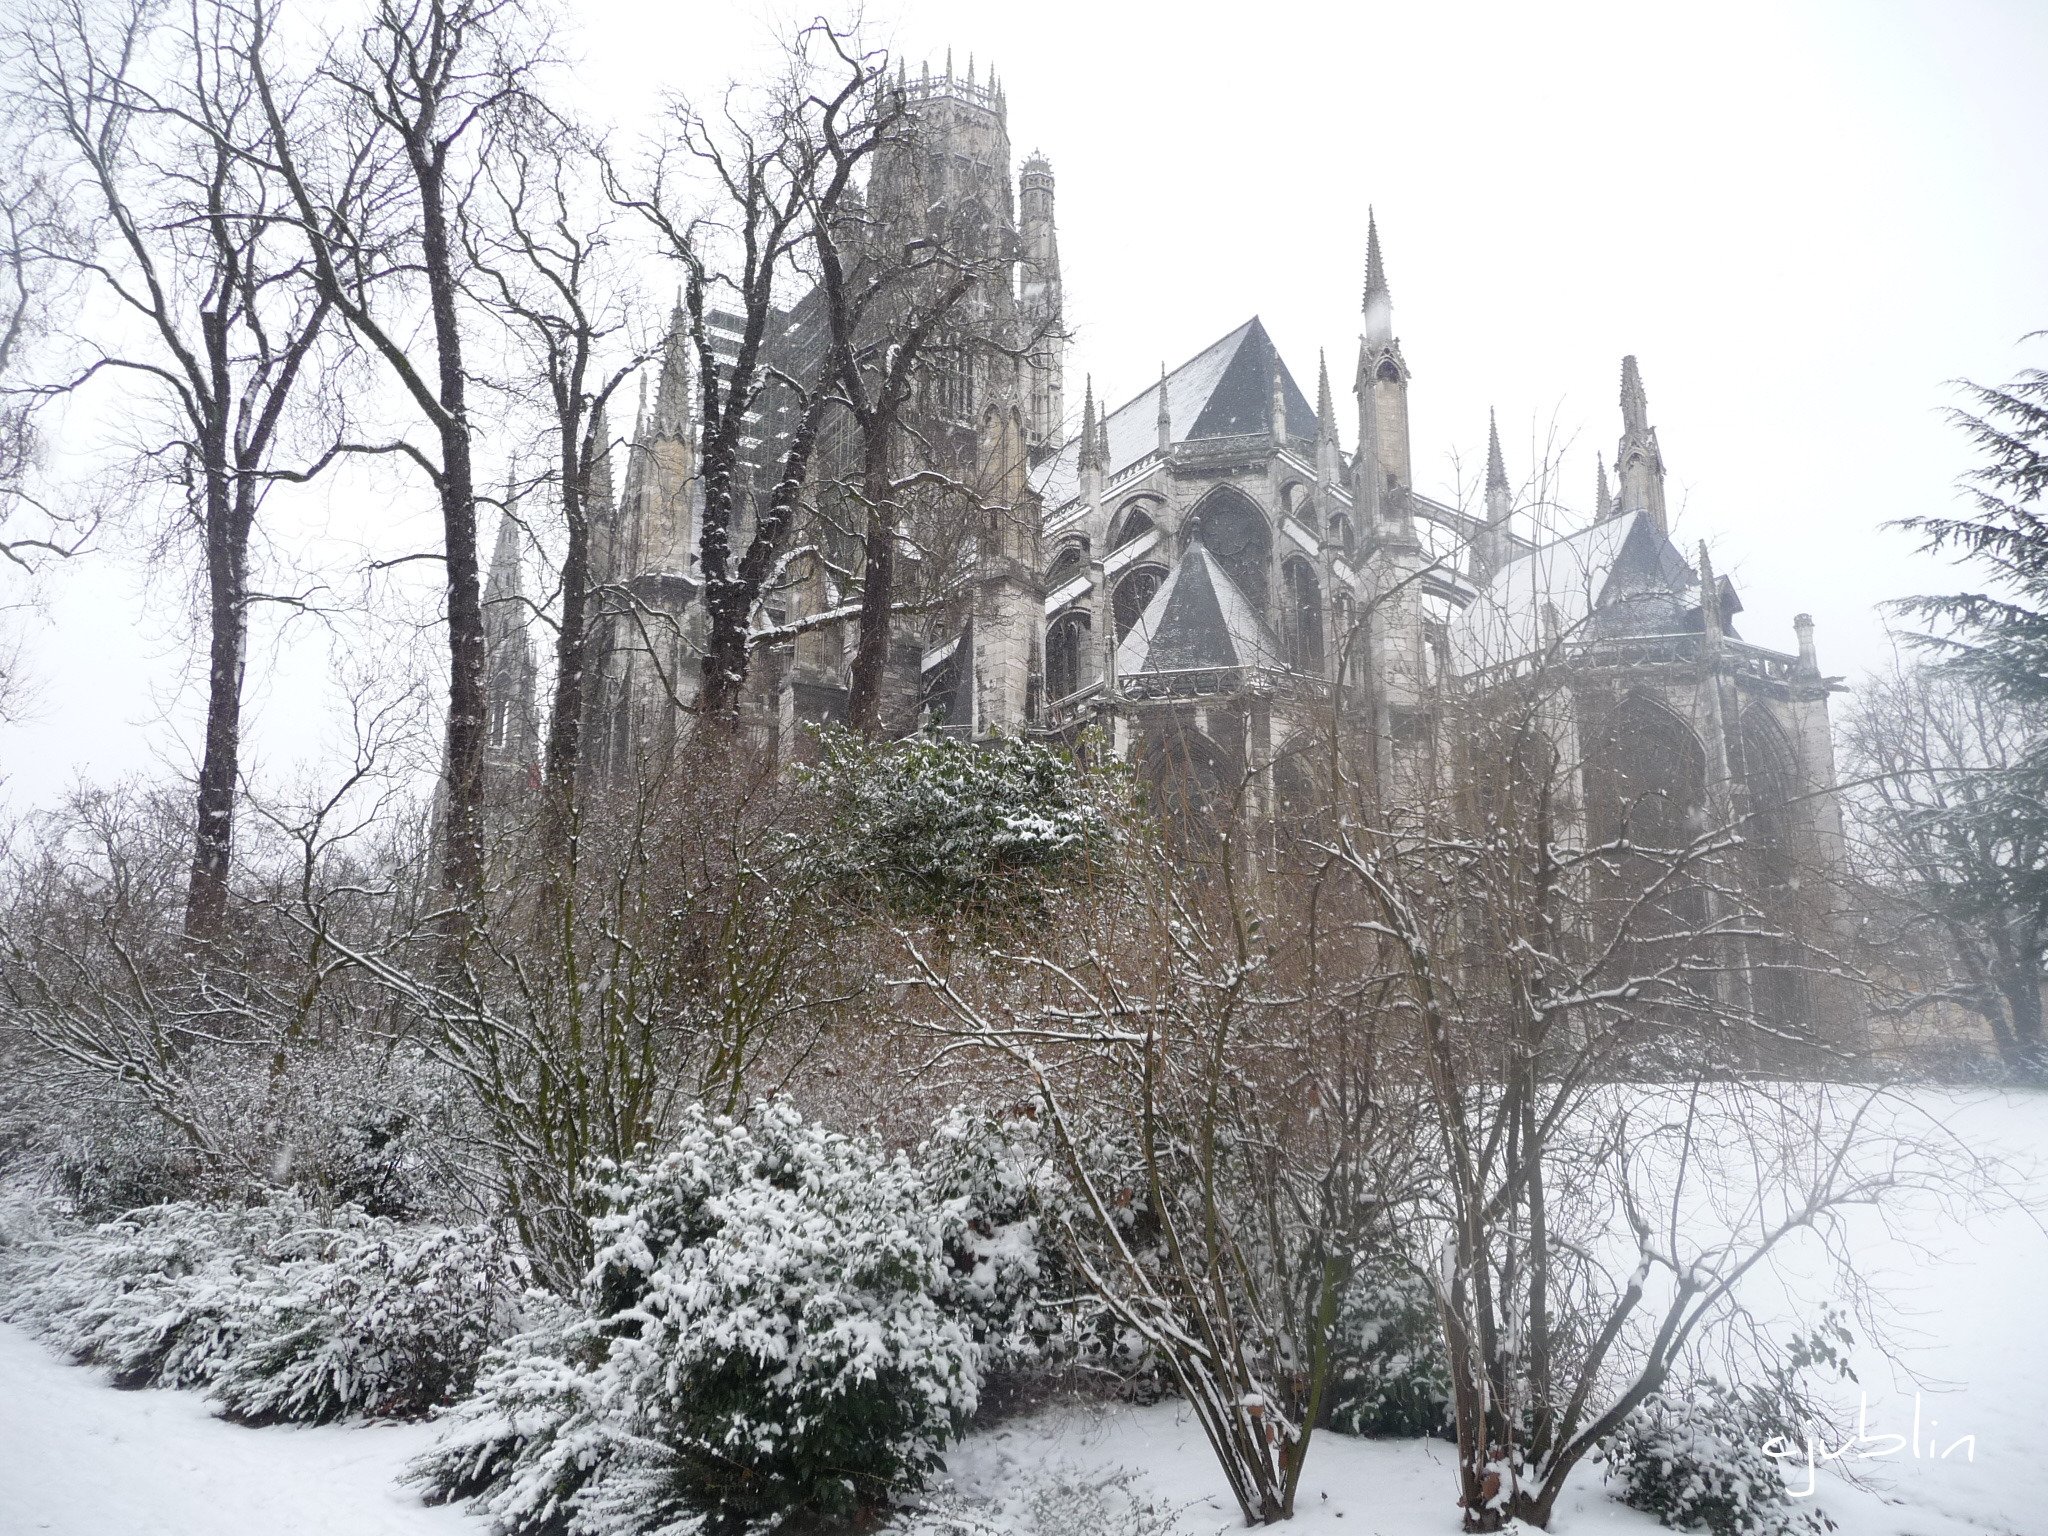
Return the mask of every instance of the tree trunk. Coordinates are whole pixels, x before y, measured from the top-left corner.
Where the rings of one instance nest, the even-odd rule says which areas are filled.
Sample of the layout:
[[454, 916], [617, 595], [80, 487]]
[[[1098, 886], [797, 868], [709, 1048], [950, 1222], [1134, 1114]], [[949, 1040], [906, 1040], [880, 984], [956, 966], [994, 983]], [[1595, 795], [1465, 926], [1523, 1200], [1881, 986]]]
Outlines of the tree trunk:
[[486, 651], [478, 554], [473, 462], [455, 268], [445, 200], [445, 163], [432, 138], [437, 116], [430, 105], [423, 108], [407, 148], [421, 197], [422, 259], [435, 335], [442, 457], [438, 486], [443, 518], [450, 679], [444, 767], [445, 813], [442, 886], [456, 908], [451, 935], [458, 942], [472, 932], [480, 917], [484, 887], [482, 808]]
[[234, 801], [239, 770], [240, 708], [247, 649], [247, 520], [231, 510], [224, 478], [210, 471], [205, 529], [209, 596], [209, 657], [207, 708], [203, 754], [197, 785], [194, 847], [184, 920], [185, 935], [195, 941], [218, 937], [225, 923], [232, 852]]
[[556, 645], [556, 675], [544, 762], [541, 857], [550, 884], [566, 877], [573, 862], [576, 806], [576, 782], [580, 766], [588, 644], [589, 539], [587, 477], [594, 454], [608, 451], [605, 443], [579, 442], [578, 422], [567, 414], [560, 423], [562, 475], [566, 538], [562, 569], [562, 610]]
[[880, 732], [882, 696], [889, 654], [894, 593], [896, 522], [892, 480], [888, 467], [887, 432], [871, 430], [863, 478], [863, 491], [868, 510], [864, 544], [864, 573], [855, 652], [849, 681], [848, 724], [852, 730], [870, 739]]

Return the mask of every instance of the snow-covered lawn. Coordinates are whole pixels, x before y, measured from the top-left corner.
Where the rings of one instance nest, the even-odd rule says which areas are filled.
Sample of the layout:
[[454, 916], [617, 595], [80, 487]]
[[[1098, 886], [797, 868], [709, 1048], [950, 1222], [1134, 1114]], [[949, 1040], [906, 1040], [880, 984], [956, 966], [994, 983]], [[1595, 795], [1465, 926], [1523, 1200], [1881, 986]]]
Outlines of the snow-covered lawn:
[[[1868, 1487], [1848, 1488], [1824, 1471], [1818, 1500], [1847, 1536], [2042, 1536], [2048, 1525], [2039, 1443], [2048, 1420], [2048, 1237], [2034, 1213], [2016, 1207], [1968, 1218], [1926, 1206], [1893, 1214], [1859, 1213], [1855, 1246], [1864, 1279], [1885, 1291], [1900, 1318], [1901, 1367], [1865, 1349], [1856, 1361], [1868, 1399], [1868, 1433], [1916, 1436], [1916, 1446], [1854, 1463]], [[0, 1536], [393, 1536], [483, 1529], [457, 1511], [426, 1508], [393, 1481], [402, 1464], [433, 1437], [430, 1425], [243, 1430], [212, 1417], [212, 1405], [194, 1393], [113, 1391], [98, 1373], [66, 1365], [17, 1329], [0, 1326]], [[992, 1525], [1032, 1536], [1083, 1536], [1079, 1531], [1047, 1531], [1021, 1507], [1051, 1484], [1091, 1484], [1126, 1472], [1133, 1490], [1173, 1507], [1190, 1536], [1240, 1527], [1199, 1428], [1171, 1403], [1145, 1409], [1069, 1407], [1019, 1419], [971, 1436], [950, 1455], [952, 1493]], [[1450, 1536], [1459, 1528], [1447, 1445], [1427, 1442], [1370, 1442], [1322, 1435], [1312, 1453], [1296, 1531], [1305, 1536]], [[1923, 1095], [1920, 1100], [1973, 1146], [2006, 1152], [2018, 1190], [2048, 1191], [2039, 1171], [2048, 1145], [2048, 1096]], [[1583, 1467], [1568, 1490], [1555, 1528], [1562, 1533], [1650, 1533], [1660, 1527], [1605, 1497], [1596, 1467]], [[1792, 1252], [1778, 1270], [1785, 1289], [1807, 1306], [1829, 1293], [1818, 1267]], [[1974, 1460], [1961, 1448], [1933, 1456], [1974, 1435]]]
[[466, 1532], [479, 1536], [485, 1527], [454, 1510], [427, 1508], [394, 1481], [403, 1463], [433, 1438], [431, 1425], [241, 1428], [214, 1417], [215, 1404], [186, 1391], [116, 1391], [98, 1371], [71, 1367], [18, 1329], [0, 1324], [0, 1533], [9, 1536], [421, 1536]]

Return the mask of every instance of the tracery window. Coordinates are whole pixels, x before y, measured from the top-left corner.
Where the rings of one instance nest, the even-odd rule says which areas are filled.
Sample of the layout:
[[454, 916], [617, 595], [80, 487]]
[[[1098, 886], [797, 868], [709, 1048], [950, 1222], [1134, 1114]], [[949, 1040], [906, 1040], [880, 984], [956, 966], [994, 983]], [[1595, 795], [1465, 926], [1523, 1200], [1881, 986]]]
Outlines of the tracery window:
[[1142, 616], [1163, 583], [1167, 573], [1164, 567], [1154, 564], [1143, 564], [1134, 567], [1120, 577], [1114, 588], [1112, 605], [1116, 639], [1121, 641]]
[[1257, 612], [1266, 617], [1269, 606], [1268, 579], [1271, 544], [1265, 516], [1246, 498], [1228, 490], [1219, 490], [1206, 499], [1199, 508], [1201, 540]]
[[1324, 670], [1323, 611], [1319, 582], [1313, 569], [1305, 559], [1289, 559], [1283, 568], [1282, 646], [1285, 663], [1292, 671], [1320, 677]]
[[1076, 692], [1082, 687], [1086, 653], [1091, 629], [1089, 615], [1073, 610], [1057, 618], [1048, 630], [1045, 653], [1046, 683], [1048, 697], [1056, 701]]

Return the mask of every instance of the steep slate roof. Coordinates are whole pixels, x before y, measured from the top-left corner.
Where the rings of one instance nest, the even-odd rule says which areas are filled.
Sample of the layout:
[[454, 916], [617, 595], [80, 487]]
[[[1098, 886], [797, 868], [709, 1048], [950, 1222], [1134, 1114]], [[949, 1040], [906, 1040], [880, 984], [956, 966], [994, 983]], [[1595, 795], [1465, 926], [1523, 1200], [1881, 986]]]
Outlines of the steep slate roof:
[[[1271, 432], [1272, 373], [1278, 352], [1256, 315], [1166, 375], [1167, 400], [1174, 442]], [[1156, 450], [1160, 385], [1156, 382], [1107, 416], [1108, 458], [1104, 476], [1110, 476]], [[1076, 435], [1034, 473], [1033, 482], [1047, 511], [1055, 510], [1079, 493], [1079, 439]], [[1289, 436], [1312, 439], [1318, 431], [1317, 414], [1282, 360], [1280, 364]]]
[[[1523, 658], [1543, 648], [1553, 632], [1582, 638], [1699, 632], [1703, 625], [1697, 576], [1691, 565], [1647, 513], [1638, 511], [1611, 518], [1525, 553], [1501, 567], [1450, 625], [1451, 658], [1456, 671], [1469, 673]], [[1733, 633], [1726, 620], [1741, 607], [1725, 580], [1719, 585], [1724, 631]]]
[[1118, 647], [1117, 675], [1281, 665], [1280, 650], [1269, 629], [1199, 538], [1192, 542]]

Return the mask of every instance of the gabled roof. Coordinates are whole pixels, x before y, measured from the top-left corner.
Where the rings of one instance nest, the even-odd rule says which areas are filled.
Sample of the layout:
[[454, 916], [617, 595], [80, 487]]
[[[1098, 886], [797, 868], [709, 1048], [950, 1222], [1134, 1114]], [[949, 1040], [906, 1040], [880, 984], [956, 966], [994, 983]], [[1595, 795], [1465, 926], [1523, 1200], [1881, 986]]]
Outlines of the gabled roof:
[[[1164, 380], [1174, 442], [1271, 432], [1272, 375], [1278, 352], [1256, 315], [1172, 371]], [[1106, 416], [1108, 451], [1105, 476], [1112, 476], [1156, 449], [1160, 386], [1157, 382]], [[1076, 435], [1034, 473], [1033, 483], [1047, 512], [1065, 504], [1079, 491], [1079, 439]], [[1280, 359], [1288, 436], [1313, 439], [1319, 429], [1316, 411]]]
[[1190, 545], [1117, 649], [1118, 676], [1155, 673], [1281, 665], [1280, 649], [1268, 628], [1221, 565], [1197, 537]]

